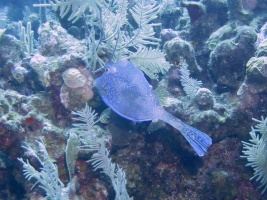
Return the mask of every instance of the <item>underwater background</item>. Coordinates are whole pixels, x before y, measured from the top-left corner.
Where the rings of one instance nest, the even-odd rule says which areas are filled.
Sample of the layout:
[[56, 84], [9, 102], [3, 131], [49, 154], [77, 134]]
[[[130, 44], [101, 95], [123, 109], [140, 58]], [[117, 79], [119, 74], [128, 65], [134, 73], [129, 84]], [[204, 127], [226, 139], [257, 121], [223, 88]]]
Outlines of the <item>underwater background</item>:
[[[0, 0], [0, 199], [6, 200], [43, 199], [120, 200], [128, 199], [147, 200], [267, 200], [267, 25], [267, 0], [206, 0], [194, 1], [170, 0]], [[154, 104], [143, 104], [148, 97], [137, 90], [129, 90], [130, 86], [139, 85], [141, 89], [146, 83], [139, 80], [141, 76], [146, 78], [150, 91], [165, 110], [192, 127], [191, 131], [202, 132], [210, 137], [203, 146], [204, 156], [198, 156], [192, 147], [196, 138], [190, 135], [189, 144], [178, 130], [152, 117], [145, 120], [129, 118], [132, 113], [145, 115], [148, 111], [143, 108], [155, 108]], [[127, 72], [129, 76], [119, 77], [116, 65], [122, 60], [127, 60], [139, 69]], [[96, 85], [96, 80], [108, 73], [115, 74], [115, 82], [104, 82], [101, 87]], [[124, 86], [120, 94], [115, 92], [122, 87], [120, 80], [134, 78]], [[131, 113], [126, 115], [118, 111], [121, 105], [125, 107]], [[136, 94], [141, 107], [136, 107], [135, 100]], [[105, 94], [113, 95], [107, 97], [109, 101], [105, 101]], [[122, 101], [125, 96], [130, 102]]]

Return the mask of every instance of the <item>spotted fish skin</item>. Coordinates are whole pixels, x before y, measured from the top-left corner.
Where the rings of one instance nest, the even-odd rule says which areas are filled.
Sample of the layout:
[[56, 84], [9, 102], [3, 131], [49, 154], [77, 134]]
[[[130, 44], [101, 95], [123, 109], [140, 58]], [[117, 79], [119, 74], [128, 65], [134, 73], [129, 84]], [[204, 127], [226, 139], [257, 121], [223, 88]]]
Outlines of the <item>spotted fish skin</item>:
[[103, 73], [101, 77], [100, 77], [95, 80], [95, 84], [104, 102], [113, 110], [120, 115], [130, 120], [139, 122], [142, 121], [148, 121], [154, 119], [154, 113], [153, 109], [158, 106], [160, 106], [155, 96], [152, 91], [152, 88], [147, 81], [142, 71], [129, 62], [124, 60], [114, 64], [107, 64], [106, 67], [107, 71]]
[[203, 156], [212, 142], [211, 138], [204, 133], [186, 124], [166, 111], [159, 103], [144, 75], [141, 70], [127, 60], [121, 60], [114, 64], [106, 64], [106, 70], [100, 77], [95, 80], [95, 85], [99, 92], [104, 102], [114, 111], [123, 117], [130, 120], [138, 122], [145, 121], [155, 120], [159, 119], [169, 124], [180, 131], [199, 156]]

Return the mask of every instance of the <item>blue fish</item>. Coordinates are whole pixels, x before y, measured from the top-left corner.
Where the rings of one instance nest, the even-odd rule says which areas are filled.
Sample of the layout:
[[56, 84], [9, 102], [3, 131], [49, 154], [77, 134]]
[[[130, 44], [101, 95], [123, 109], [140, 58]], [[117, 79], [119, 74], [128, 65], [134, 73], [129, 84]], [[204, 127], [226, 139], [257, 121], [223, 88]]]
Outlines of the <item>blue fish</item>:
[[204, 133], [188, 125], [172, 115], [161, 106], [153, 92], [151, 86], [146, 79], [142, 71], [130, 62], [126, 60], [121, 60], [114, 64], [106, 64], [106, 70], [100, 77], [95, 80], [95, 85], [99, 92], [104, 102], [114, 111], [121, 116], [125, 118], [136, 122], [161, 120], [169, 124], [180, 131], [199, 156], [203, 156], [207, 150], [207, 149], [212, 143], [212, 139]]

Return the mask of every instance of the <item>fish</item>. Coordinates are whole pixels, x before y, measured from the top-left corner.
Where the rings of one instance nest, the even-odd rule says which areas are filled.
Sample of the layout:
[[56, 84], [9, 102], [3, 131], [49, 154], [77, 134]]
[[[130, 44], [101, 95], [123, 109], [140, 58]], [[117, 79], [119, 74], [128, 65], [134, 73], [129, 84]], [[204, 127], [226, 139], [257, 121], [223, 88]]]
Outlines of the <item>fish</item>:
[[137, 122], [161, 120], [170, 125], [181, 132], [184, 137], [199, 156], [204, 156], [208, 148], [212, 143], [212, 139], [206, 134], [195, 128], [190, 126], [164, 109], [158, 101], [151, 85], [150, 85], [142, 71], [128, 60], [121, 60], [114, 63], [109, 63], [105, 65], [105, 72], [95, 80], [95, 86], [106, 105], [119, 115], [129, 120]]

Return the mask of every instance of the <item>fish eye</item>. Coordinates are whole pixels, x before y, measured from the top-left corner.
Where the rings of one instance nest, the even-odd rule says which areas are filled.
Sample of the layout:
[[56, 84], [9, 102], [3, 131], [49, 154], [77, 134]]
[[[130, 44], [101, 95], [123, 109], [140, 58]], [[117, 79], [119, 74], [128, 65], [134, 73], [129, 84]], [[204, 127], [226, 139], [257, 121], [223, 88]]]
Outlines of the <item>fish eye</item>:
[[112, 73], [116, 73], [116, 70], [118, 70], [114, 67], [109, 67], [108, 69], [107, 67], [107, 72]]

